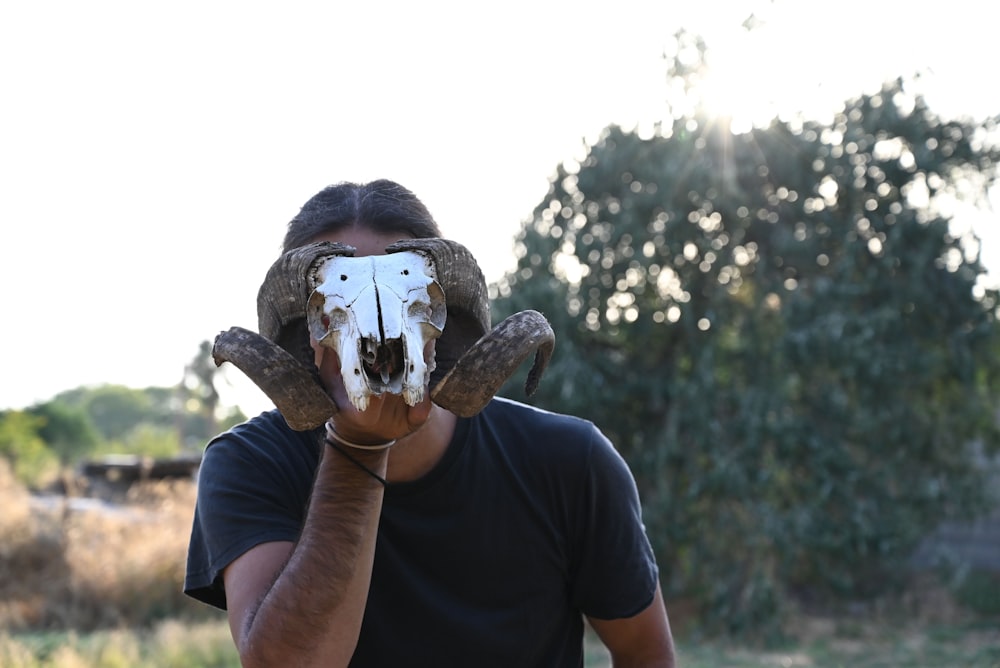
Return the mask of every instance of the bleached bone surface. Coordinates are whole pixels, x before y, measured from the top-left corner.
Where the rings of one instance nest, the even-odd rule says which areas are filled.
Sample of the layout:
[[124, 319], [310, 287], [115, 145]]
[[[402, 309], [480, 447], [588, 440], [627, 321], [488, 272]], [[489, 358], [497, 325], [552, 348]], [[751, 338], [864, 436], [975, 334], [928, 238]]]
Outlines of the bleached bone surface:
[[425, 362], [424, 351], [426, 344], [440, 336], [445, 324], [446, 310], [443, 291], [437, 282], [435, 268], [429, 258], [418, 252], [400, 252], [387, 255], [359, 257], [331, 257], [318, 267], [315, 276], [315, 288], [309, 299], [307, 317], [311, 334], [322, 345], [332, 348], [339, 356], [344, 384], [350, 401], [359, 410], [366, 410], [372, 395], [388, 392], [402, 395], [408, 405], [415, 405], [423, 399], [425, 386], [434, 367], [433, 356]]

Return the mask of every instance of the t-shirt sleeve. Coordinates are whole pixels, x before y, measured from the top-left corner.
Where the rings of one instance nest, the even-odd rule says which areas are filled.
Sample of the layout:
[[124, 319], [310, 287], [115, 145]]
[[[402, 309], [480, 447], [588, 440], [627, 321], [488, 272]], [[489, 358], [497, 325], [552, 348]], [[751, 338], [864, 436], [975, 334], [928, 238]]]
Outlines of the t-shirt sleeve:
[[653, 552], [642, 521], [640, 501], [634, 478], [625, 461], [601, 432], [594, 428], [592, 441], [578, 504], [574, 531], [577, 557], [575, 561], [571, 595], [579, 609], [587, 616], [602, 619], [615, 619], [631, 617], [645, 609], [653, 600], [658, 582], [658, 570]]
[[231, 433], [216, 438], [207, 448], [198, 474], [198, 492], [188, 553], [184, 592], [195, 599], [222, 609], [227, 607], [221, 574], [226, 566], [249, 549], [261, 543], [276, 541], [296, 541], [299, 535], [310, 485], [296, 482], [293, 468], [283, 461], [270, 458], [254, 439]]

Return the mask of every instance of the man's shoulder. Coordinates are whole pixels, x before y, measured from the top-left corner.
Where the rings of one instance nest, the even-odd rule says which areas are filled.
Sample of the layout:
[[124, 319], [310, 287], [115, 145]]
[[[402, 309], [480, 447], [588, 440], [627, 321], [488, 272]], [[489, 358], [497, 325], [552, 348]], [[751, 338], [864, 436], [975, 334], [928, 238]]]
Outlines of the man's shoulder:
[[606, 437], [591, 421], [575, 416], [551, 411], [508, 399], [497, 397], [492, 400], [480, 415], [488, 432], [496, 434], [505, 450], [517, 449], [526, 450], [536, 457], [559, 460], [569, 457], [575, 460], [589, 458], [593, 450], [612, 447]]
[[234, 426], [213, 438], [207, 445], [205, 454], [206, 458], [213, 458], [233, 456], [248, 460], [266, 460], [270, 462], [304, 457], [314, 459], [316, 449], [316, 437], [313, 432], [298, 432], [290, 428], [278, 410], [271, 410]]
[[533, 428], [539, 427], [587, 431], [595, 429], [594, 424], [586, 419], [571, 415], [552, 411], [502, 397], [495, 397], [487, 406], [482, 414], [488, 419], [507, 421], [517, 424], [527, 425]]
[[221, 441], [232, 440], [244, 441], [261, 439], [262, 438], [280, 440], [293, 440], [308, 432], [297, 432], [291, 429], [279, 411], [275, 409], [261, 413], [257, 416], [235, 425], [215, 437], [209, 442], [209, 446]]

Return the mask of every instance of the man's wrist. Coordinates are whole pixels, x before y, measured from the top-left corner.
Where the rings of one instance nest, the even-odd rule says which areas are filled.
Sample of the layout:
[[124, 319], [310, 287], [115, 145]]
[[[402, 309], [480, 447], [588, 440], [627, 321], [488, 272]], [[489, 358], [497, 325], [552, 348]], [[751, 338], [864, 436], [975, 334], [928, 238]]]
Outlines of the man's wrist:
[[396, 439], [380, 442], [364, 443], [360, 443], [347, 439], [338, 433], [333, 424], [332, 420], [328, 420], [325, 425], [326, 431], [326, 438], [328, 442], [334, 442], [342, 446], [358, 450], [369, 451], [378, 451], [387, 449], [396, 443]]
[[379, 449], [357, 449], [345, 446], [333, 438], [325, 437], [322, 442], [330, 449], [335, 451], [342, 457], [372, 478], [376, 480], [384, 487], [388, 484], [384, 476], [386, 453], [387, 447]]

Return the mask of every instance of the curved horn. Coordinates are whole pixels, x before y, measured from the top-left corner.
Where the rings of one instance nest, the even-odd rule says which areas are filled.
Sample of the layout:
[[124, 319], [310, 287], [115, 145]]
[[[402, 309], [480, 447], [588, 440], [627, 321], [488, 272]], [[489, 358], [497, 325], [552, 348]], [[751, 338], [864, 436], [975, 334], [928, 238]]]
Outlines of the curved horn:
[[492, 331], [478, 341], [463, 355], [443, 380], [431, 389], [431, 397], [435, 402], [461, 417], [470, 417], [482, 410], [503, 384], [532, 352], [536, 354], [524, 386], [527, 396], [533, 394], [554, 350], [554, 332], [545, 317], [537, 311], [525, 310], [510, 316], [497, 325]]
[[426, 253], [431, 257], [436, 269], [437, 279], [445, 294], [447, 317], [444, 329], [436, 345], [436, 367], [430, 382], [432, 399], [441, 406], [462, 417], [469, 417], [481, 411], [503, 384], [532, 351], [536, 356], [524, 387], [528, 396], [534, 392], [554, 349], [554, 333], [544, 316], [536, 311], [525, 311], [512, 315], [491, 330], [488, 292], [484, 277], [472, 254], [462, 245], [448, 239], [405, 239], [388, 246], [386, 252], [413, 251]]
[[353, 247], [331, 242], [319, 242], [294, 249], [283, 254], [270, 268], [258, 292], [258, 334], [236, 327], [219, 334], [212, 350], [217, 366], [227, 361], [238, 367], [272, 400], [292, 429], [302, 431], [318, 427], [338, 410], [320, 383], [308, 334], [306, 319], [306, 304], [314, 284], [314, 274], [321, 261], [332, 256], [351, 256], [356, 251]]
[[290, 427], [298, 432], [316, 428], [337, 411], [336, 406], [317, 381], [315, 372], [304, 366], [289, 353], [269, 340], [252, 331], [237, 327], [233, 327], [217, 336], [213, 349], [213, 357], [217, 366], [228, 361], [245, 373], [274, 403]]
[[354, 256], [354, 247], [332, 242], [317, 242], [293, 249], [283, 254], [269, 269], [259, 290], [257, 300], [258, 328], [261, 335], [282, 347], [304, 364], [313, 365], [313, 352], [309, 344], [308, 331], [306, 327], [306, 309], [309, 296], [315, 287], [315, 271], [324, 259], [335, 256]]

